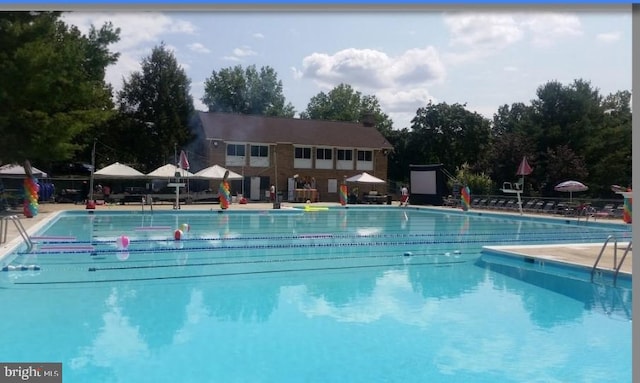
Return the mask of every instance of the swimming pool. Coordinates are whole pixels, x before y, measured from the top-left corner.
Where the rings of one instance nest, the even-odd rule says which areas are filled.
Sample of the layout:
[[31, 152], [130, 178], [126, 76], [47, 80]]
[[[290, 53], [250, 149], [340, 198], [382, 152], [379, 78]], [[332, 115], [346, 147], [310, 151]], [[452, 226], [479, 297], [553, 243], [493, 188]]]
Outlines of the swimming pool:
[[[631, 240], [630, 228], [624, 226], [417, 209], [349, 207], [310, 212], [300, 210], [169, 212], [70, 212], [62, 214], [37, 233], [39, 243], [32, 252], [17, 251], [11, 265], [37, 265], [37, 270], [3, 272], [0, 293], [5, 304], [5, 329], [0, 347], [0, 361], [63, 361], [65, 382], [135, 382], [140, 381], [179, 382], [427, 382], [550, 382], [631, 381], [631, 283], [610, 286], [511, 265], [482, 255], [482, 245], [601, 242], [610, 234]], [[178, 228], [184, 228], [180, 241], [173, 239]]]

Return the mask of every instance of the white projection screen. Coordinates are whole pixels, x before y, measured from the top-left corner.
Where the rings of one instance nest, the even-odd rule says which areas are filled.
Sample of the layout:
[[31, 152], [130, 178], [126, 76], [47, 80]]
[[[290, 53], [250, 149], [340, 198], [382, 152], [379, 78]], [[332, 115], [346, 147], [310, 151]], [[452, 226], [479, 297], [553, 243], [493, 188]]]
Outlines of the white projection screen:
[[432, 205], [441, 206], [443, 202], [443, 198], [447, 193], [447, 188], [445, 176], [443, 170], [444, 166], [441, 164], [432, 164], [428, 165], [410, 165], [410, 203], [416, 205]]
[[436, 177], [436, 173], [435, 169], [430, 171], [411, 171], [411, 194], [437, 194]]

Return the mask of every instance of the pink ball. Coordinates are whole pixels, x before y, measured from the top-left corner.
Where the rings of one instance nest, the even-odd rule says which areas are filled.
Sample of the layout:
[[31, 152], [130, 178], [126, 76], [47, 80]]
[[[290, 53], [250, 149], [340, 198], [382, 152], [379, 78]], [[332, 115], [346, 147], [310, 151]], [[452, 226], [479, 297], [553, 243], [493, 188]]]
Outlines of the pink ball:
[[129, 245], [130, 241], [129, 239], [126, 235], [122, 235], [117, 239], [117, 243], [120, 248], [122, 249], [126, 249]]
[[174, 239], [177, 240], [181, 240], [183, 233], [180, 229], [177, 229], [174, 233]]

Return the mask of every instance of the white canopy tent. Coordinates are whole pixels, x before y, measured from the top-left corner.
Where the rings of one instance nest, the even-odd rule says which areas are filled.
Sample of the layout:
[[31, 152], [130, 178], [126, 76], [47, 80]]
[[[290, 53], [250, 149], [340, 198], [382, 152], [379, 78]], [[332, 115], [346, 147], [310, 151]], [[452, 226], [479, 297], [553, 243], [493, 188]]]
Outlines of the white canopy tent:
[[[208, 179], [223, 179], [225, 173], [228, 169], [218, 165], [215, 165], [208, 167], [199, 171], [194, 174], [195, 178]], [[231, 180], [241, 180], [245, 177], [239, 174], [229, 170], [229, 174], [228, 179]]]
[[346, 182], [352, 182], [367, 183], [376, 184], [385, 183], [387, 182], [370, 174], [366, 172], [362, 173], [345, 179]]
[[[15, 164], [6, 164], [1, 166], [0, 167], [0, 178], [24, 178], [26, 175], [23, 165]], [[32, 166], [32, 176], [39, 178], [45, 178], [48, 176], [46, 172], [40, 170]]]
[[147, 177], [154, 178], [174, 178], [176, 173], [179, 173], [180, 177], [185, 178], [193, 178], [194, 174], [185, 169], [183, 169], [173, 164], [167, 164], [162, 166], [147, 174]]
[[116, 162], [101, 169], [95, 172], [94, 175], [97, 178], [127, 178], [131, 179], [142, 178], [146, 178], [147, 176], [141, 172], [129, 166]]

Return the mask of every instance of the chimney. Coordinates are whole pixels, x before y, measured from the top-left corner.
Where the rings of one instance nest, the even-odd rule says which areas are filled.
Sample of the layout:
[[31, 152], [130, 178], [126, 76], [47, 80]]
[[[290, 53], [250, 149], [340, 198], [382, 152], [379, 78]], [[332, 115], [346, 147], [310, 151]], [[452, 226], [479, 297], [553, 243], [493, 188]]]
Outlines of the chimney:
[[362, 113], [362, 118], [361, 118], [363, 126], [368, 127], [374, 127], [375, 125], [375, 117], [372, 111], [366, 111]]

